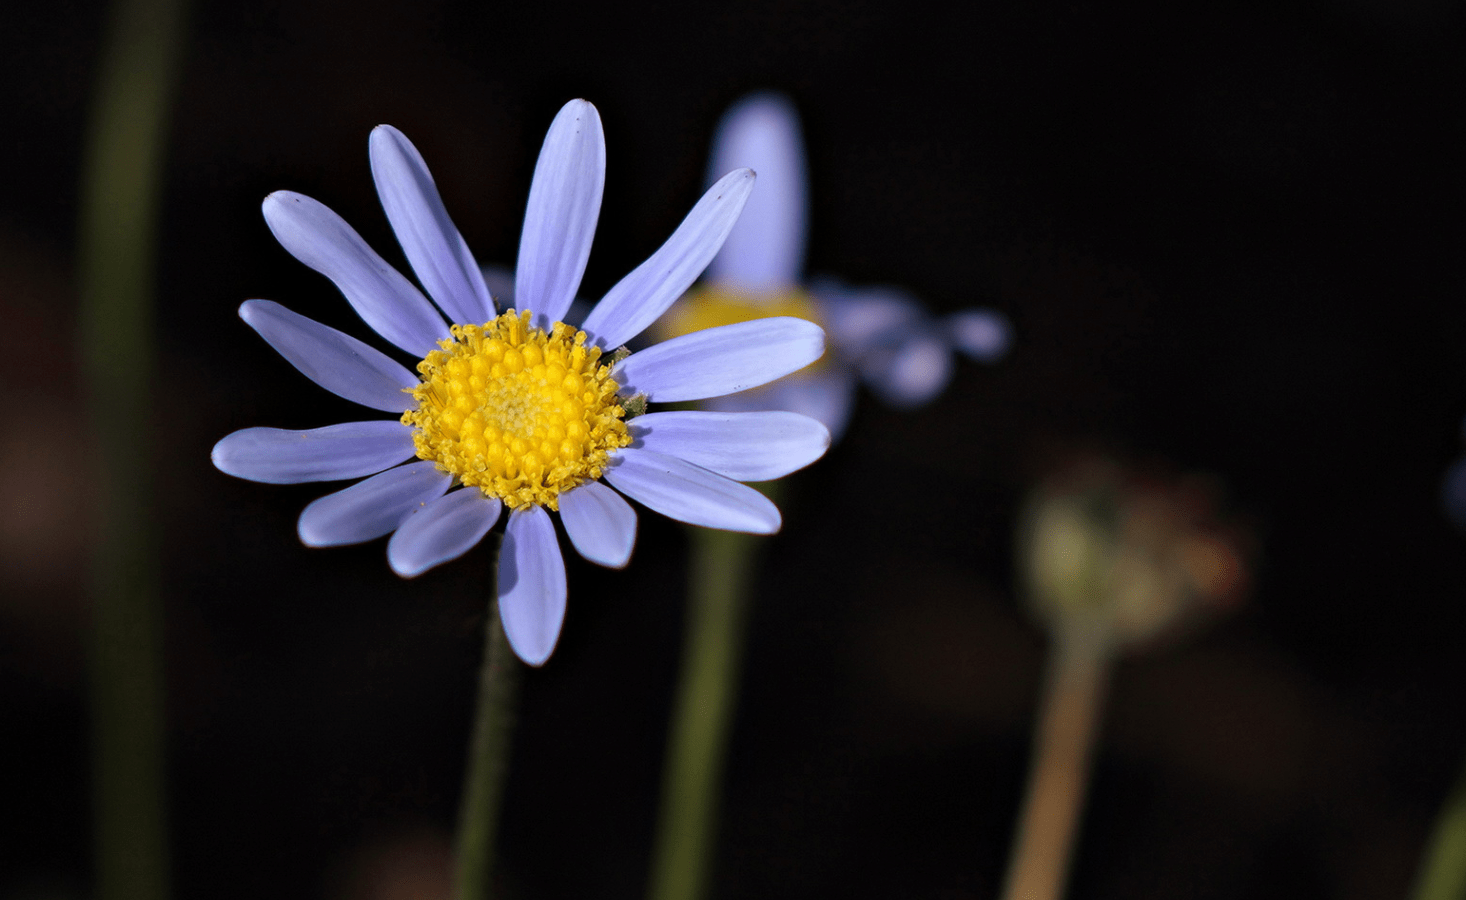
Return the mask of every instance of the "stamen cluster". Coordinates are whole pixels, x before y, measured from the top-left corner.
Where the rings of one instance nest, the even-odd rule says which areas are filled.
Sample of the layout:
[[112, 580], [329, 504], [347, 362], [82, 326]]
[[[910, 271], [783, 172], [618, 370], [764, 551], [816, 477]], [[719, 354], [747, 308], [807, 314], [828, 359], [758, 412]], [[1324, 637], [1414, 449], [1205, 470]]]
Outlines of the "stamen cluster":
[[600, 364], [601, 349], [586, 345], [586, 334], [557, 321], [548, 332], [529, 325], [530, 313], [511, 310], [484, 325], [453, 325], [453, 339], [445, 341], [416, 366], [424, 381], [412, 391], [418, 407], [403, 414], [402, 423], [413, 427], [417, 456], [514, 509], [531, 503], [558, 510], [558, 494], [601, 475], [611, 451], [631, 443], [610, 365]]

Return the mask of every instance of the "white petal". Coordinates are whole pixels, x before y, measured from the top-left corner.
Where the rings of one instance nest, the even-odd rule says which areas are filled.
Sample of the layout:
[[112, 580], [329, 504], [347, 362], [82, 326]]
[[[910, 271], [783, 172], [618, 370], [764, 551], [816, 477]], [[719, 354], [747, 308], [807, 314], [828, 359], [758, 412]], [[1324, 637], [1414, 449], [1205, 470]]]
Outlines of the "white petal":
[[737, 481], [764, 481], [781, 477], [806, 466], [822, 456], [829, 447], [830, 435], [826, 427], [816, 420], [790, 412], [774, 411], [735, 413], [692, 411], [672, 411], [646, 414], [628, 423], [634, 447], [676, 457]]
[[646, 506], [671, 518], [694, 525], [748, 533], [769, 534], [778, 531], [782, 521], [777, 507], [758, 491], [680, 459], [646, 450], [624, 447], [615, 453], [603, 477], [619, 490]]
[[483, 324], [494, 316], [493, 305], [476, 261], [445, 209], [436, 185], [419, 152], [399, 130], [385, 124], [374, 129], [369, 140], [372, 172], [382, 205], [406, 256], [420, 282], [454, 324]]
[[803, 264], [807, 209], [807, 177], [797, 114], [787, 99], [775, 94], [755, 94], [736, 104], [724, 117], [715, 140], [710, 170], [714, 176], [736, 167], [750, 166], [758, 174], [758, 187], [719, 254], [708, 267], [708, 279], [753, 293], [780, 291], [798, 283]]
[[538, 505], [526, 505], [510, 512], [500, 556], [498, 575], [499, 609], [508, 642], [522, 661], [533, 666], [542, 665], [552, 653], [560, 633], [566, 609], [566, 575], [553, 524], [548, 514]]
[[501, 501], [486, 496], [478, 488], [468, 487], [445, 495], [411, 513], [389, 540], [387, 552], [390, 567], [403, 578], [413, 577], [437, 565], [459, 557], [478, 543], [497, 521], [502, 508]]
[[539, 156], [531, 185], [517, 262], [515, 307], [520, 311], [533, 310], [538, 325], [561, 320], [578, 290], [590, 252], [601, 201], [606, 163], [602, 126], [596, 109], [587, 101], [576, 100], [565, 105], [552, 123]]
[[282, 484], [357, 478], [376, 473], [412, 457], [415, 453], [411, 429], [396, 420], [345, 423], [311, 430], [301, 431], [262, 427], [247, 428], [230, 434], [215, 445], [210, 457], [217, 468], [230, 475], [259, 482]]
[[780, 410], [797, 413], [816, 419], [829, 430], [832, 442], [838, 442], [848, 424], [853, 408], [857, 385], [856, 372], [835, 360], [828, 360], [816, 371], [804, 371], [752, 390], [702, 401], [701, 405], [707, 409], [729, 412], [748, 412], [764, 410]]
[[371, 328], [390, 342], [417, 357], [425, 357], [439, 342], [451, 336], [443, 320], [415, 286], [386, 262], [337, 214], [313, 199], [287, 190], [269, 194], [262, 206], [269, 227], [283, 247], [304, 264], [329, 278]]
[[996, 311], [984, 309], [968, 309], [953, 314], [947, 317], [945, 324], [955, 346], [970, 358], [983, 362], [994, 362], [1005, 354], [1011, 342], [1012, 330], [1006, 318]]
[[588, 560], [612, 568], [623, 568], [629, 561], [635, 541], [637, 520], [635, 510], [613, 491], [598, 482], [588, 482], [560, 495], [559, 510], [567, 535], [579, 553]]
[[239, 315], [288, 361], [314, 382], [341, 397], [374, 409], [399, 413], [416, 406], [410, 391], [421, 382], [412, 372], [374, 348], [335, 329], [293, 312], [272, 301], [250, 300], [241, 305]]
[[622, 395], [643, 394], [650, 400], [665, 402], [702, 399], [753, 388], [805, 367], [820, 357], [824, 350], [824, 331], [811, 322], [791, 317], [771, 317], [707, 329], [673, 338], [628, 356], [614, 367], [612, 375], [623, 387]]
[[949, 383], [953, 367], [951, 348], [942, 334], [932, 329], [924, 329], [911, 334], [897, 346], [875, 348], [860, 360], [860, 368], [866, 382], [877, 395], [890, 404], [907, 408], [927, 403]]
[[705, 193], [671, 237], [648, 259], [612, 288], [585, 319], [584, 329], [604, 350], [621, 346], [639, 334], [666, 311], [668, 307], [690, 287], [722, 245], [748, 199], [754, 183], [753, 171], [745, 168], [730, 172]]
[[347, 488], [320, 498], [308, 505], [299, 517], [298, 530], [301, 540], [309, 546], [324, 547], [364, 542], [389, 533], [397, 528], [412, 512], [442, 495], [451, 484], [451, 477], [439, 471], [433, 462], [421, 461], [385, 471]]

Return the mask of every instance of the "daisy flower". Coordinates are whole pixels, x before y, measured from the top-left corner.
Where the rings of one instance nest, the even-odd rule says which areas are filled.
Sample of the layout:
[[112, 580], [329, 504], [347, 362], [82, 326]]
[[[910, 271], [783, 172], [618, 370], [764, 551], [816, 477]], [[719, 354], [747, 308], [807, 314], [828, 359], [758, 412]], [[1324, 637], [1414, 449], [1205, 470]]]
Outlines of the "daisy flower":
[[298, 521], [299, 536], [309, 546], [346, 545], [391, 534], [386, 556], [393, 571], [408, 578], [467, 552], [508, 512], [498, 570], [499, 609], [510, 645], [524, 662], [540, 666], [553, 652], [566, 611], [566, 574], [551, 512], [555, 511], [573, 547], [589, 561], [615, 568], [628, 563], [635, 537], [637, 514], [621, 494], [674, 519], [706, 527], [765, 534], [781, 527], [779, 510], [759, 492], [738, 482], [775, 479], [817, 460], [829, 445], [829, 434], [818, 421], [781, 411], [739, 414], [687, 411], [641, 414], [647, 402], [699, 400], [760, 385], [810, 364], [823, 353], [824, 333], [813, 323], [785, 316], [697, 331], [629, 354], [619, 349], [659, 317], [717, 253], [752, 190], [753, 171], [730, 171], [703, 196], [665, 244], [603, 296], [578, 330], [561, 322], [580, 284], [591, 246], [604, 184], [605, 150], [600, 118], [592, 105], [580, 99], [564, 106], [551, 125], [533, 175], [517, 261], [515, 310], [498, 311], [469, 249], [449, 218], [423, 159], [402, 133], [384, 124], [370, 134], [371, 169], [387, 218], [426, 295], [374, 252], [345, 221], [316, 200], [291, 192], [274, 192], [262, 205], [267, 223], [287, 252], [333, 281], [359, 315], [381, 337], [418, 360], [415, 373], [366, 343], [265, 300], [248, 300], [240, 316], [309, 379], [340, 396], [395, 417], [302, 431], [250, 427], [227, 436], [213, 448], [213, 463], [227, 474], [271, 484], [368, 478], [308, 504]]
[[955, 349], [984, 362], [1001, 357], [1009, 343], [1009, 328], [1001, 314], [973, 308], [941, 319], [934, 318], [909, 294], [897, 288], [850, 288], [830, 280], [801, 286], [807, 215], [807, 181], [799, 121], [791, 103], [777, 94], [755, 94], [734, 105], [723, 118], [713, 147], [712, 171], [731, 163], [752, 166], [759, 174], [760, 187], [710, 266], [704, 283], [675, 305], [657, 326], [663, 335], [680, 335], [708, 326], [787, 314], [822, 323], [829, 334], [831, 352], [818, 365], [758, 390], [717, 398], [704, 406], [728, 410], [779, 408], [817, 417], [837, 439], [848, 422], [857, 385], [863, 380], [884, 401], [899, 407], [916, 407], [934, 398], [950, 380]]

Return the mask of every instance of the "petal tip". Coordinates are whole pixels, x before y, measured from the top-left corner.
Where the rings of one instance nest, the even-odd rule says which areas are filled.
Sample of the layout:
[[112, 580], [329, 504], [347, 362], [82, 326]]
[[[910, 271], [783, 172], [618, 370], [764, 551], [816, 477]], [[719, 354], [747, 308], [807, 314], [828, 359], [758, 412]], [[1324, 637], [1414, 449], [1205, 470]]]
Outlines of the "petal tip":
[[405, 566], [394, 560], [389, 552], [388, 557], [389, 566], [395, 574], [404, 579], [412, 579], [422, 574], [432, 566]]
[[216, 442], [211, 450], [210, 459], [213, 465], [222, 472], [226, 474], [230, 474], [226, 467], [225, 446], [227, 437]]
[[828, 426], [817, 420], [810, 417], [812, 422], [818, 427], [820, 437], [816, 440], [820, 448], [820, 454], [821, 458], [828, 450], [832, 444], [833, 438], [832, 434]]
[[532, 642], [527, 635], [516, 634], [516, 629], [509, 628], [505, 622], [505, 636], [511, 648], [517, 657], [527, 665], [537, 668], [543, 666], [552, 654], [558, 642], [559, 630], [547, 641], [541, 642]]
[[239, 307], [237, 312], [240, 318], [248, 323], [253, 312], [255, 306], [265, 301], [255, 300], [245, 300]]
[[329, 546], [329, 542], [322, 539], [320, 535], [315, 534], [309, 523], [305, 521], [304, 514], [297, 526], [297, 534], [302, 543], [307, 547], [316, 548], [321, 548]]
[[779, 532], [782, 527], [782, 514], [776, 507], [772, 512], [771, 517], [763, 523], [761, 530], [756, 530], [749, 532], [755, 534], [771, 535]]
[[305, 197], [297, 192], [286, 190], [279, 190], [269, 193], [262, 202], [262, 210], [268, 220], [273, 210], [291, 201], [298, 203]]

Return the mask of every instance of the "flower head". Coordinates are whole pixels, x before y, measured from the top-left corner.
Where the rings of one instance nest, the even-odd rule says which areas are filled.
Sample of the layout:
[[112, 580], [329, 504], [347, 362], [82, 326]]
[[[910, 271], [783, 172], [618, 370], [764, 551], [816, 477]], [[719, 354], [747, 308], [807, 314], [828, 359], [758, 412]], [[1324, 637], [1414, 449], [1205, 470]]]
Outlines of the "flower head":
[[247, 300], [239, 315], [306, 376], [334, 394], [397, 417], [301, 431], [247, 427], [216, 444], [212, 460], [223, 472], [261, 482], [290, 483], [371, 477], [310, 503], [299, 518], [299, 537], [311, 547], [351, 544], [391, 534], [386, 554], [394, 572], [409, 578], [466, 552], [483, 538], [508, 508], [498, 579], [500, 608], [508, 640], [522, 660], [539, 666], [552, 654], [563, 620], [568, 587], [551, 511], [556, 511], [573, 546], [590, 561], [616, 568], [629, 562], [637, 515], [619, 492], [658, 512], [691, 524], [760, 534], [779, 530], [780, 512], [762, 494], [737, 482], [778, 478], [817, 459], [829, 445], [829, 433], [818, 421], [785, 412], [729, 413], [674, 411], [637, 415], [647, 402], [697, 400], [755, 387], [807, 365], [823, 353], [824, 333], [810, 322], [786, 316], [698, 331], [632, 353], [614, 352], [666, 311], [716, 254], [749, 196], [755, 175], [741, 168], [717, 180], [663, 246], [610, 290], [577, 329], [563, 323], [587, 263], [604, 184], [605, 152], [600, 120], [591, 103], [573, 100], [554, 119], [534, 171], [515, 276], [515, 309], [497, 310], [474, 258], [448, 216], [422, 157], [400, 131], [379, 125], [369, 140], [373, 176], [388, 220], [427, 296], [373, 251], [340, 217], [313, 199], [282, 190], [265, 199], [264, 214], [271, 231], [293, 256], [332, 280], [376, 334], [418, 359], [416, 373], [355, 338], [264, 300]]
[[1077, 628], [1101, 634], [1116, 648], [1138, 644], [1237, 606], [1245, 592], [1248, 578], [1246, 533], [1218, 515], [1215, 493], [1205, 480], [1144, 474], [1123, 468], [1108, 458], [1085, 456], [1053, 473], [1034, 490], [1025, 506], [1020, 525], [1020, 570], [1033, 611], [1054, 631]]
[[807, 176], [798, 116], [785, 97], [758, 93], [744, 99], [727, 111], [716, 136], [711, 168], [715, 172], [731, 164], [752, 166], [758, 173], [760, 186], [707, 271], [707, 280], [671, 309], [658, 326], [662, 334], [679, 335], [698, 328], [791, 313], [820, 322], [827, 329], [832, 352], [814, 366], [763, 388], [710, 401], [707, 406], [720, 409], [780, 408], [818, 417], [838, 439], [848, 421], [857, 384], [863, 380], [880, 398], [897, 407], [912, 407], [931, 401], [951, 379], [954, 349], [986, 362], [1004, 354], [1010, 337], [1006, 321], [994, 311], [972, 308], [941, 319], [934, 318], [907, 292], [894, 288], [850, 288], [828, 279], [802, 286], [807, 210]]

